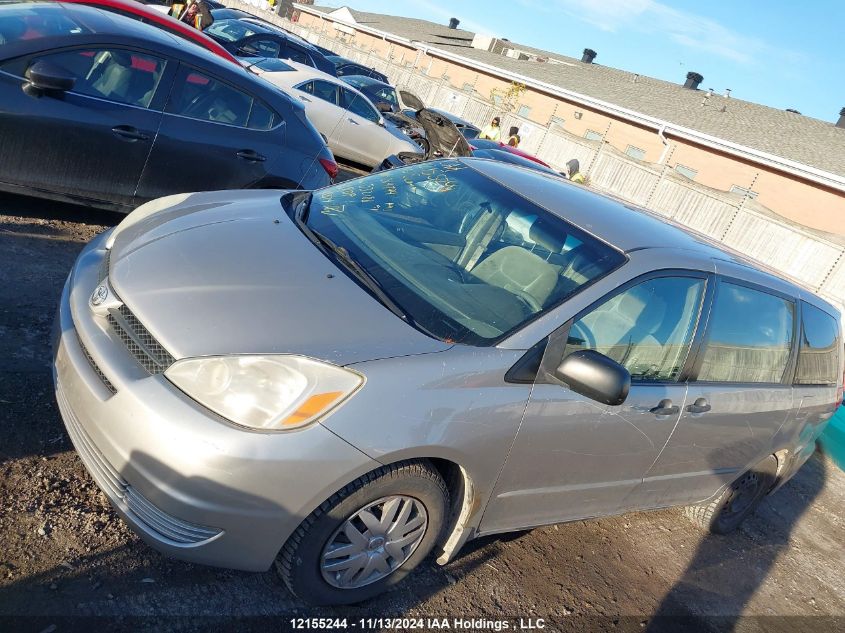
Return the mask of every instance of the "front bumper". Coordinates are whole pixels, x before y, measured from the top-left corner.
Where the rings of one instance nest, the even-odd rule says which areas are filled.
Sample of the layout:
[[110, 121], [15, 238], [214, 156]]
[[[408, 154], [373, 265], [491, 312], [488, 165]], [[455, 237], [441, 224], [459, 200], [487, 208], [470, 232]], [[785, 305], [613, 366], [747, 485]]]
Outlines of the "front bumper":
[[87, 303], [91, 293], [101, 280], [106, 233], [89, 244], [81, 254], [63, 290], [54, 335], [54, 373], [57, 402], [69, 434], [86, 468], [123, 518], [151, 546], [177, 558], [211, 565], [256, 571], [267, 570], [287, 538], [310, 512], [344, 485], [380, 465], [319, 424], [300, 431], [285, 433], [252, 432], [233, 426], [187, 397], [160, 374], [151, 375], [137, 362], [104, 317], [96, 315]]

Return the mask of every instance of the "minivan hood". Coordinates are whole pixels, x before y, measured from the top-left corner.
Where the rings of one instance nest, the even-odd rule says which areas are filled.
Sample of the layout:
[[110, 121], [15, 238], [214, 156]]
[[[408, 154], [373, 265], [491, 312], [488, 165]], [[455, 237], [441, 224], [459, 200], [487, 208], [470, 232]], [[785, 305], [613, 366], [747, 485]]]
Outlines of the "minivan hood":
[[226, 354], [296, 353], [343, 365], [367, 360], [441, 351], [451, 346], [418, 332], [374, 299], [305, 237], [282, 208], [280, 191], [227, 191], [178, 196], [152, 202], [153, 212], [145, 204], [123, 222], [106, 243], [111, 245], [109, 283], [114, 291], [164, 348], [177, 358]]

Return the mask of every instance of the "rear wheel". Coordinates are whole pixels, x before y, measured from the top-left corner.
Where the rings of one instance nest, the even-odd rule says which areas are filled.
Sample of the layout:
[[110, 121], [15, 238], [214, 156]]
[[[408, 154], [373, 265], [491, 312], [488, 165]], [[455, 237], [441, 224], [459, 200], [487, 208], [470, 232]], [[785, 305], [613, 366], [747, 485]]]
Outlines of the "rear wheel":
[[756, 508], [774, 484], [778, 465], [777, 459], [772, 455], [747, 471], [738, 479], [729, 486], [716, 498], [708, 503], [685, 507], [685, 514], [702, 528], [717, 534], [727, 534], [736, 529]]
[[448, 506], [448, 490], [441, 476], [427, 461], [410, 461], [383, 467], [360, 478], [334, 495], [304, 520], [282, 549], [276, 567], [289, 589], [300, 598], [314, 605], [357, 603], [379, 594], [400, 581], [427, 556], [439, 538], [444, 525]]

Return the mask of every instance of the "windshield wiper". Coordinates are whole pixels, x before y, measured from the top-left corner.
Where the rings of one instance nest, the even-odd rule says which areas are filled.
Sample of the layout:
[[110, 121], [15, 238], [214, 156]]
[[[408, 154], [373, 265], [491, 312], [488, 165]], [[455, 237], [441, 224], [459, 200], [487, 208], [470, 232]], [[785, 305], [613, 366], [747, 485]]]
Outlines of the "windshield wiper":
[[336, 259], [355, 275], [358, 280], [386, 307], [397, 316], [409, 323], [413, 323], [413, 319], [386, 293], [378, 281], [350, 255], [346, 248], [337, 244], [329, 238], [301, 222], [301, 227], [312, 240], [312, 241], [333, 253]]

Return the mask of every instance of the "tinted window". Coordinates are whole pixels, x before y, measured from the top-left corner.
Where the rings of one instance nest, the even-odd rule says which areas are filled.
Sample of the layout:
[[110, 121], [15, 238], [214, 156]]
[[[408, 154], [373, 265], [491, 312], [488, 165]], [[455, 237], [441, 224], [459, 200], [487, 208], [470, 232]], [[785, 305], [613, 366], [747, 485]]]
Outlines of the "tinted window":
[[248, 42], [241, 46], [239, 52], [240, 54], [253, 55], [267, 57], [278, 57], [281, 46], [277, 41], [268, 39], [255, 39]]
[[70, 19], [64, 12], [53, 7], [46, 7], [18, 5], [0, 6], [0, 45], [11, 43], [16, 41], [83, 33], [90, 33], [88, 29]]
[[255, 34], [258, 31], [249, 28], [249, 24], [239, 20], [217, 20], [203, 32], [218, 39], [229, 42], [235, 42], [245, 37]]
[[72, 92], [136, 106], [148, 107], [152, 99], [166, 63], [164, 60], [148, 55], [126, 50], [77, 50], [42, 56], [34, 59], [33, 63], [37, 61], [47, 61], [63, 68], [77, 79]]
[[408, 321], [441, 340], [487, 346], [558, 303], [624, 262], [624, 256], [563, 220], [459, 161], [440, 160], [396, 169], [349, 181], [313, 193], [307, 224], [345, 250], [409, 316]]
[[251, 113], [249, 117], [248, 126], [250, 129], [265, 130], [271, 129], [280, 119], [276, 113], [258, 101], [254, 101]]
[[676, 277], [652, 279], [635, 286], [611, 298], [579, 319], [571, 327], [564, 356], [579, 349], [593, 349], [611, 358], [626, 367], [635, 381], [676, 381], [688, 355], [705, 284], [701, 279]]
[[337, 72], [338, 76], [342, 76], [351, 75], [351, 76], [364, 75], [369, 76], [369, 70], [363, 67], [356, 65], [347, 64], [338, 67]]
[[314, 80], [313, 82], [309, 82], [308, 86], [309, 90], [303, 87], [308, 92], [312, 94], [316, 97], [335, 105], [339, 105], [338, 96], [338, 88], [335, 84], [321, 80]]
[[342, 89], [344, 97], [344, 107], [350, 112], [365, 119], [375, 123], [379, 121], [379, 114], [373, 108], [367, 99], [359, 96], [346, 89]]
[[760, 291], [729, 283], [721, 283], [711, 312], [708, 339], [698, 380], [703, 381], [760, 383], [776, 383], [782, 380], [789, 358], [793, 335], [794, 303]]
[[836, 384], [838, 380], [839, 368], [839, 351], [842, 347], [839, 341], [839, 332], [835, 319], [823, 311], [802, 301], [802, 333], [795, 384]]
[[197, 119], [239, 126], [246, 126], [252, 103], [252, 97], [224, 83], [189, 68], [181, 68], [174, 85], [174, 94], [167, 108], [167, 112]]
[[315, 65], [307, 54], [295, 46], [289, 44], [286, 48], [282, 56], [295, 62], [311, 66]]

